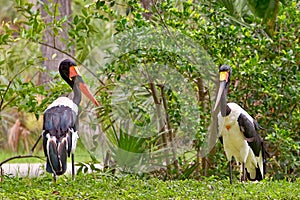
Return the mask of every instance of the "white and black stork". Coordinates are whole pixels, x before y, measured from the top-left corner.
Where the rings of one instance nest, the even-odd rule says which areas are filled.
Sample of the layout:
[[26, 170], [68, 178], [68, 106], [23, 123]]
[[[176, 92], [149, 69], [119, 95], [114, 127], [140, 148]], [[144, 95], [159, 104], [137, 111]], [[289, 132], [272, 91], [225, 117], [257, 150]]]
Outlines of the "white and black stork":
[[226, 156], [229, 162], [230, 183], [232, 184], [232, 157], [234, 157], [237, 162], [241, 163], [241, 172], [242, 172], [240, 181], [246, 181], [246, 178], [253, 181], [257, 180], [258, 181], [264, 178], [266, 167], [266, 153], [262, 139], [258, 132], [259, 126], [256, 120], [253, 119], [245, 110], [235, 103], [227, 103], [226, 99], [230, 83], [230, 78], [232, 71], [231, 67], [227, 65], [222, 65], [219, 70], [220, 84], [215, 106], [214, 111], [220, 103], [220, 112], [218, 115], [218, 127], [220, 139], [223, 145]]
[[74, 175], [75, 171], [74, 166], [74, 156], [78, 135], [78, 107], [81, 101], [81, 91], [97, 106], [99, 105], [97, 101], [89, 91], [78, 71], [75, 62], [69, 59], [64, 59], [59, 66], [59, 72], [61, 76], [68, 84], [72, 88], [74, 95], [72, 100], [66, 97], [60, 97], [47, 107], [44, 113], [43, 130], [42, 134], [44, 153], [47, 158], [46, 171], [53, 174], [54, 179], [56, 182], [56, 176], [64, 174], [67, 168], [67, 159], [71, 153], [72, 171], [72, 178], [74, 181]]

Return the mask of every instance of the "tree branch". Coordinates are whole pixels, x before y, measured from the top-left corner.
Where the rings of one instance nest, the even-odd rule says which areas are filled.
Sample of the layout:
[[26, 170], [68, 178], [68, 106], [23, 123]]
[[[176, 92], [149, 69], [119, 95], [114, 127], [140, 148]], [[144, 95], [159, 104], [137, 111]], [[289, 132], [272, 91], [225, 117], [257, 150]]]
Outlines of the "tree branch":
[[95, 77], [98, 81], [99, 82], [104, 86], [105, 86], [105, 83], [97, 77], [97, 75], [91, 70], [85, 66], [80, 62], [81, 61], [77, 59], [73, 56], [67, 52], [56, 47], [48, 44], [47, 43], [39, 42], [40, 41], [36, 42], [41, 45], [43, 45], [47, 47], [51, 48], [58, 51], [59, 52], [65, 55], [66, 55], [71, 58], [75, 61], [81, 65], [90, 73]]

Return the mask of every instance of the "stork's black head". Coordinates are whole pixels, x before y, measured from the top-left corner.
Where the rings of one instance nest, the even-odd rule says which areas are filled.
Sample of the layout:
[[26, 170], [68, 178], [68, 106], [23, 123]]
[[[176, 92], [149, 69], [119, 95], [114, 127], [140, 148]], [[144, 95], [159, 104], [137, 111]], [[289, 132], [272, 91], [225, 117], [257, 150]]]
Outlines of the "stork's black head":
[[74, 84], [74, 80], [73, 78], [74, 76], [78, 76], [78, 73], [76, 73], [76, 69], [74, 68], [76, 65], [77, 64], [73, 61], [69, 59], [66, 59], [62, 61], [59, 66], [59, 71], [62, 78], [73, 88]]
[[230, 78], [232, 71], [231, 67], [228, 65], [222, 65], [219, 70], [220, 78], [220, 82], [225, 81], [227, 86], [229, 85], [230, 79]]
[[[76, 66], [77, 66], [75, 62], [69, 59], [66, 59], [62, 61], [59, 66], [59, 71], [62, 78], [68, 83], [75, 93], [75, 91], [79, 91], [80, 89], [97, 107], [99, 104], [89, 90], [89, 89], [86, 85], [82, 79]], [[78, 97], [78, 99], [74, 93], [74, 96], [73, 101], [79, 104], [81, 99], [81, 93], [79, 93]], [[74, 87], [74, 85], [76, 86], [78, 87]]]

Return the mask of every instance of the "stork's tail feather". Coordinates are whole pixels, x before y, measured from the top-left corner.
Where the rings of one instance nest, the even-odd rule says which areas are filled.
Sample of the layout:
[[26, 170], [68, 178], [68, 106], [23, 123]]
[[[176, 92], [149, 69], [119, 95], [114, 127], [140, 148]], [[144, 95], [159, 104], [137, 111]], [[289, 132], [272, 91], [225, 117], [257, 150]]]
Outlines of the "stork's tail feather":
[[248, 179], [252, 181], [259, 181], [263, 180], [263, 175], [261, 173], [259, 168], [256, 168], [256, 175], [254, 179], [251, 179], [250, 174], [250, 172], [249, 174], [246, 168], [246, 174]]
[[246, 170], [247, 178], [252, 181], [259, 181], [263, 180], [266, 173], [266, 158], [268, 154], [264, 146], [264, 145], [263, 141], [262, 144], [261, 149], [260, 156], [256, 158], [258, 158], [258, 163], [257, 163], [258, 165], [255, 170], [256, 171], [255, 173], [255, 177], [256, 178], [252, 179], [251, 180], [250, 173], [247, 172], [247, 168]]
[[50, 173], [54, 173], [56, 175], [60, 175], [64, 174], [67, 168], [67, 140], [65, 137], [62, 141], [57, 143], [56, 139], [48, 139], [47, 150], [47, 160], [46, 171]]
[[267, 170], [266, 166], [267, 162], [267, 157], [269, 157], [269, 153], [267, 151], [265, 147], [265, 143], [263, 141], [262, 144], [262, 152], [263, 166], [263, 172], [265, 176]]

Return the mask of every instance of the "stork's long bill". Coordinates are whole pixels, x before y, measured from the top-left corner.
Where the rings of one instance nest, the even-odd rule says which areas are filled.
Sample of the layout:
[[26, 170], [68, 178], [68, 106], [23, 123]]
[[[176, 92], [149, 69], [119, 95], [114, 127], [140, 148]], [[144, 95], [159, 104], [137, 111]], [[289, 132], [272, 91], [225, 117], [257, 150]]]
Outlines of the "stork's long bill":
[[[222, 100], [226, 102], [227, 90], [225, 90], [229, 83], [229, 78], [230, 72], [228, 71], [221, 71], [220, 74], [219, 79], [220, 83], [219, 88], [215, 105], [214, 110], [215, 111]], [[226, 106], [221, 106], [221, 108], [220, 108], [222, 113], [226, 113]]]
[[71, 79], [75, 77], [76, 77], [76, 80], [78, 84], [78, 86], [82, 93], [89, 99], [97, 106], [99, 106], [99, 104], [95, 98], [90, 91], [88, 87], [84, 82], [81, 77], [78, 69], [77, 66], [72, 66], [70, 67], [69, 78]]

